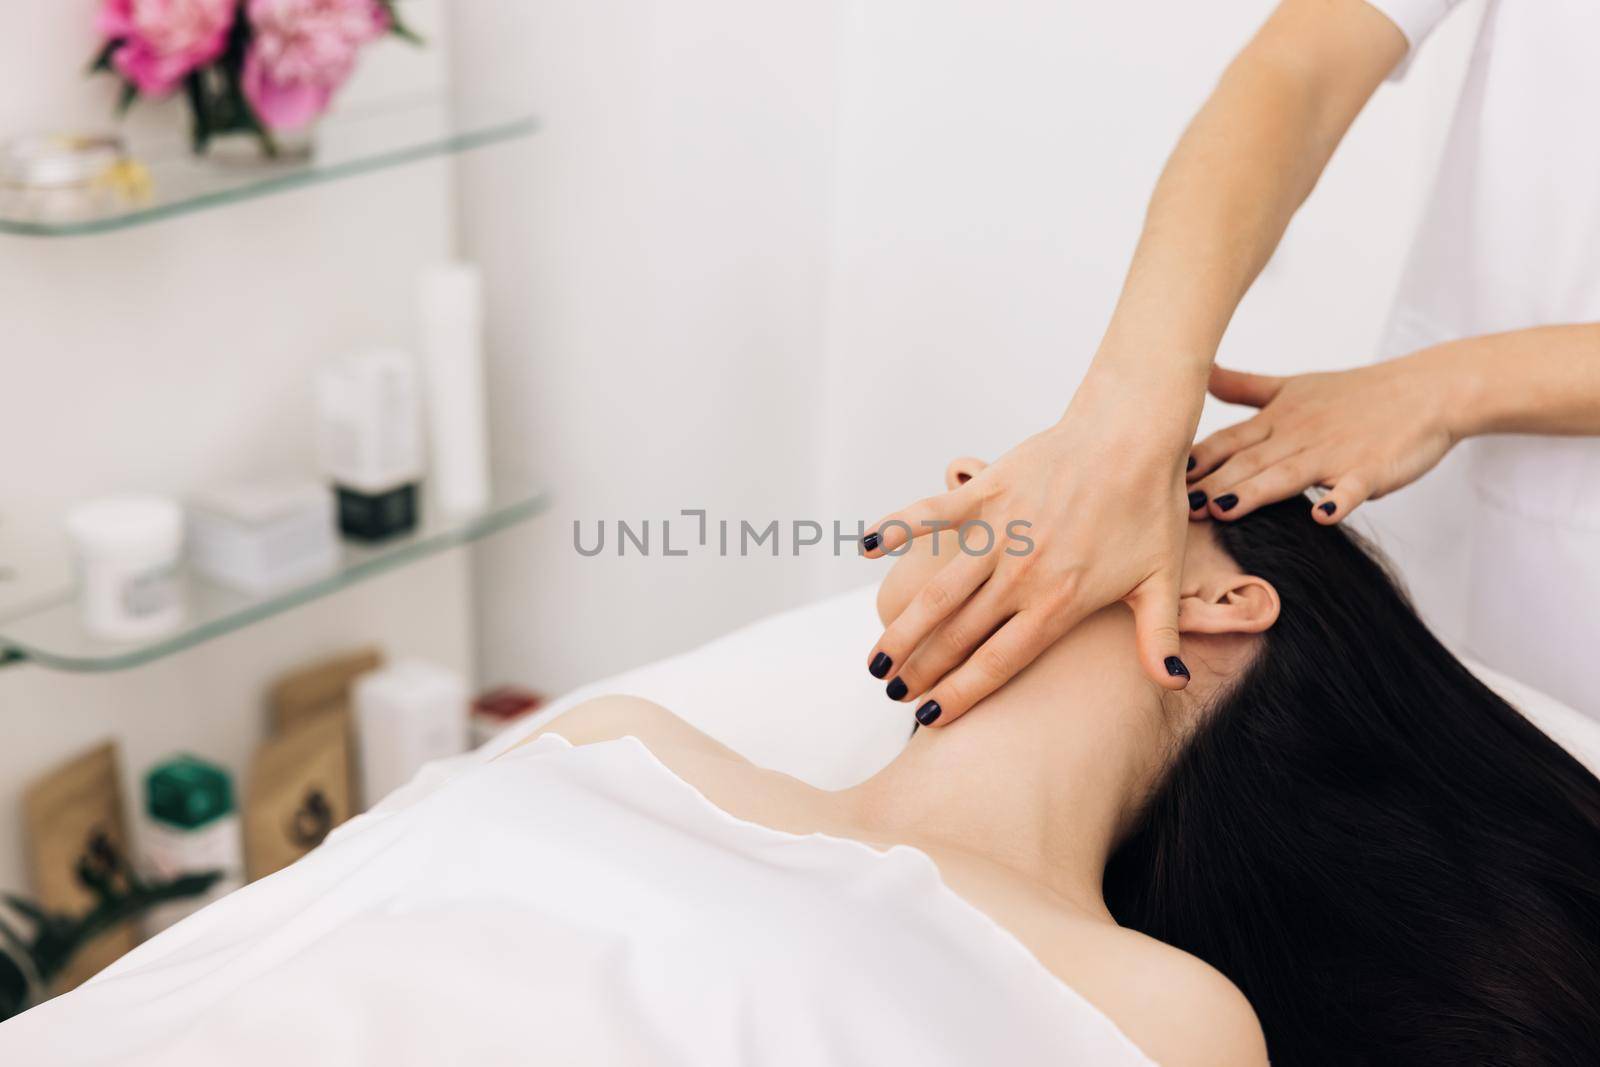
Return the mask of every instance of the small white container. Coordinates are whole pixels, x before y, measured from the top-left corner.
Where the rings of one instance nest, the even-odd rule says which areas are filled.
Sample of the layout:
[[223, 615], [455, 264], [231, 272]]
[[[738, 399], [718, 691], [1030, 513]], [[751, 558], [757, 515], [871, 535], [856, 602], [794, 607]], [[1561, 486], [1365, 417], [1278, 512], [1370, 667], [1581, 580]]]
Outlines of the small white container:
[[131, 641], [157, 636], [179, 626], [185, 616], [178, 576], [184, 529], [182, 509], [175, 501], [157, 496], [129, 495], [96, 500], [76, 507], [67, 515], [66, 528], [75, 551], [79, 574], [81, 606], [85, 629], [98, 638], [114, 641]]
[[420, 661], [400, 661], [361, 676], [353, 687], [363, 802], [367, 808], [410, 780], [425, 763], [467, 751], [469, 738], [469, 697], [466, 682], [449, 669]]
[[189, 512], [189, 556], [192, 567], [216, 582], [251, 593], [264, 593], [329, 572], [338, 564], [338, 547], [333, 496], [326, 486], [306, 479], [242, 483], [210, 491], [191, 500]]

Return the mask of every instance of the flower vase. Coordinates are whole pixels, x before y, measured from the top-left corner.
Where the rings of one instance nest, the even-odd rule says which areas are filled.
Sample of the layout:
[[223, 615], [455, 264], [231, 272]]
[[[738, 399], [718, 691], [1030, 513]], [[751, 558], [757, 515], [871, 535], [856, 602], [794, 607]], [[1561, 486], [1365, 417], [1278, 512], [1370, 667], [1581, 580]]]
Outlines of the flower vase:
[[232, 167], [257, 167], [307, 163], [312, 159], [315, 146], [315, 127], [309, 126], [300, 130], [265, 134], [252, 130], [240, 130], [212, 135], [203, 151], [205, 157], [221, 166]]

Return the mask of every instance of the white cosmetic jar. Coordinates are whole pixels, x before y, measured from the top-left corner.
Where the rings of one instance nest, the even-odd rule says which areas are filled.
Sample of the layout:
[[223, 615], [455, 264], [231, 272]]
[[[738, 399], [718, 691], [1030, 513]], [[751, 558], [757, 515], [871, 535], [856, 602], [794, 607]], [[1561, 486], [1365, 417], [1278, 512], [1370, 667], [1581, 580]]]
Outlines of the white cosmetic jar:
[[76, 554], [80, 583], [80, 599], [84, 627], [92, 636], [111, 641], [130, 641], [159, 635], [180, 625], [185, 615], [177, 576], [184, 528], [182, 507], [175, 501], [157, 496], [128, 495], [98, 499], [76, 507], [67, 515], [66, 528]]

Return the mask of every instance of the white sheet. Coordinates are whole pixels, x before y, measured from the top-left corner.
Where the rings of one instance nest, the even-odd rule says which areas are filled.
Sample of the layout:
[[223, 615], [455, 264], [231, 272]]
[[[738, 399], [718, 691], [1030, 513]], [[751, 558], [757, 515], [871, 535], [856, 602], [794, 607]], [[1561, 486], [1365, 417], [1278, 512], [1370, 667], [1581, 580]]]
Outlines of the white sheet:
[[143, 946], [87, 985], [0, 1027], [0, 1063], [47, 1067], [131, 1066], [342, 1067], [407, 1064], [672, 1065], [715, 1067], [1036, 1064], [1058, 1067], [1150, 1067], [1150, 1061], [1100, 1012], [1043, 968], [1018, 942], [944, 886], [927, 855], [902, 846], [883, 852], [838, 837], [789, 835], [730, 817], [677, 777], [633, 737], [577, 749], [551, 734], [499, 760], [474, 767], [415, 803], [372, 818], [289, 868], [226, 898]]

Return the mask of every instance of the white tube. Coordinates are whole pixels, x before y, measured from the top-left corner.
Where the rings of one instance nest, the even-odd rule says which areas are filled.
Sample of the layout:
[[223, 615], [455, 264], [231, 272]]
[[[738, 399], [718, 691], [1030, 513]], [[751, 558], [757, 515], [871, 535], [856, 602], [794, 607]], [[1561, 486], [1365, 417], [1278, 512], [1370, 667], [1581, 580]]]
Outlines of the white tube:
[[482, 278], [477, 268], [469, 264], [454, 263], [437, 265], [422, 272], [419, 293], [422, 362], [427, 390], [433, 499], [441, 511], [448, 514], [471, 514], [487, 508], [490, 496], [484, 378]]

